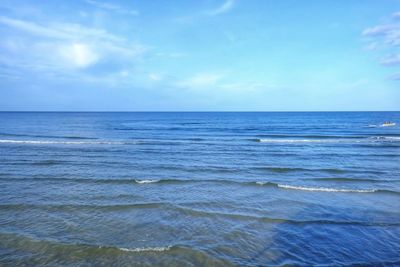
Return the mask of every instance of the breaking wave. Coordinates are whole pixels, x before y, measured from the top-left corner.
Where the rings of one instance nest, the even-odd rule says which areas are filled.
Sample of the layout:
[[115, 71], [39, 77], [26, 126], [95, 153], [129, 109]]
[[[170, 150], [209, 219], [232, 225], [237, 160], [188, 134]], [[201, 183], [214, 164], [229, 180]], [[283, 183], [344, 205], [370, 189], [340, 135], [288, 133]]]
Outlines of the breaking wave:
[[[261, 186], [272, 187], [280, 189], [289, 190], [311, 191], [320, 192], [359, 193], [377, 193], [400, 194], [400, 192], [389, 190], [376, 188], [374, 189], [364, 189], [342, 188], [315, 187], [311, 187], [299, 185], [292, 185], [284, 184], [268, 181], [238, 181], [222, 179], [208, 179], [204, 180], [184, 179], [145, 179], [141, 180], [137, 179], [102, 179], [80, 178], [15, 178], [17, 179], [9, 178], [0, 178], [0, 180], [21, 181], [35, 181], [64, 182], [104, 184], [132, 184], [130, 185], [139, 184], [175, 184], [208, 183], [232, 185], [251, 186]], [[336, 180], [341, 178], [332, 178]]]
[[33, 144], [37, 145], [46, 144], [57, 144], [78, 145], [116, 145], [133, 144], [137, 144], [137, 142], [129, 141], [130, 142], [124, 141], [65, 141], [45, 140], [18, 140], [0, 139], [0, 143], [15, 144]]
[[343, 189], [333, 188], [315, 187], [295, 186], [291, 185], [277, 184], [277, 185], [279, 188], [295, 190], [310, 191], [330, 192], [344, 192], [351, 193], [349, 192], [360, 193], [373, 193], [377, 191], [376, 189]]
[[329, 137], [325, 137], [323, 138], [319, 137], [319, 139], [290, 139], [266, 138], [262, 138], [254, 139], [258, 142], [265, 143], [358, 143], [381, 142], [393, 142], [400, 141], [400, 137], [396, 136], [372, 136], [368, 137], [359, 138], [349, 137], [335, 137], [331, 139]]
[[135, 178], [135, 182], [140, 184], [144, 184], [155, 183], [159, 182], [161, 180], [136, 180]]
[[167, 246], [165, 247], [150, 247], [132, 248], [118, 248], [119, 250], [127, 252], [159, 252], [171, 250], [172, 246]]

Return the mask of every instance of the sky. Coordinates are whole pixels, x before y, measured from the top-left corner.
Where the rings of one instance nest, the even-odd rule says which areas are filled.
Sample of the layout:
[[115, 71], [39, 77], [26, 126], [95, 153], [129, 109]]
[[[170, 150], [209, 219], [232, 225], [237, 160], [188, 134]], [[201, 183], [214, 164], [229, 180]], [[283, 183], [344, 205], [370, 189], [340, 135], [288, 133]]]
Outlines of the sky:
[[70, 0], [66, 1], [34, 0], [1, 0], [0, 5], [0, 110], [7, 111], [327, 111], [400, 110], [400, 0], [279, 0], [206, 0], [202, 1], [170, 0]]

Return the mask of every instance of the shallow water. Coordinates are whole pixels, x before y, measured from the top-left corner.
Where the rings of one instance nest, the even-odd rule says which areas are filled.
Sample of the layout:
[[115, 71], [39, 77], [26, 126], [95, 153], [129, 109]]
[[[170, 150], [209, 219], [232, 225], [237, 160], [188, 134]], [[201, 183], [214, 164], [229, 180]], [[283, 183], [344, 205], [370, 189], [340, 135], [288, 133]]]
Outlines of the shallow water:
[[[0, 118], [0, 265], [81, 266], [100, 265], [139, 266], [203, 266], [324, 265], [400, 265], [400, 112], [324, 113], [3, 113]], [[397, 126], [381, 127], [383, 121], [397, 121]]]

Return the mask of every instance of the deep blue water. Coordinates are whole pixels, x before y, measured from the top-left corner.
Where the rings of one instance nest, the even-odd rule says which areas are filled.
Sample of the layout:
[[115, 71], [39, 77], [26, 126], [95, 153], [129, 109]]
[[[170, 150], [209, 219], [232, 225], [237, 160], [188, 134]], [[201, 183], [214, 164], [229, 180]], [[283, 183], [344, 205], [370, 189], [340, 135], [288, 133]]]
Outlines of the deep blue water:
[[[400, 266], [400, 112], [318, 113], [4, 113], [0, 114], [0, 266], [255, 266], [288, 265], [347, 265]], [[396, 126], [382, 127], [384, 121], [398, 122]]]

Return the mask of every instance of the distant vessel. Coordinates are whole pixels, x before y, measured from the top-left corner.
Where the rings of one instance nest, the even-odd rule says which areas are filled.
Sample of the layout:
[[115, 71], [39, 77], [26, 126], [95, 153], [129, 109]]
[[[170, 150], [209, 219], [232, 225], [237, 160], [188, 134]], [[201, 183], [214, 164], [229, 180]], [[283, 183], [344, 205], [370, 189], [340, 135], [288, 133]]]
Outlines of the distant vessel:
[[394, 126], [397, 124], [392, 122], [386, 121], [388, 122], [384, 122], [381, 126], [385, 127], [390, 126]]

